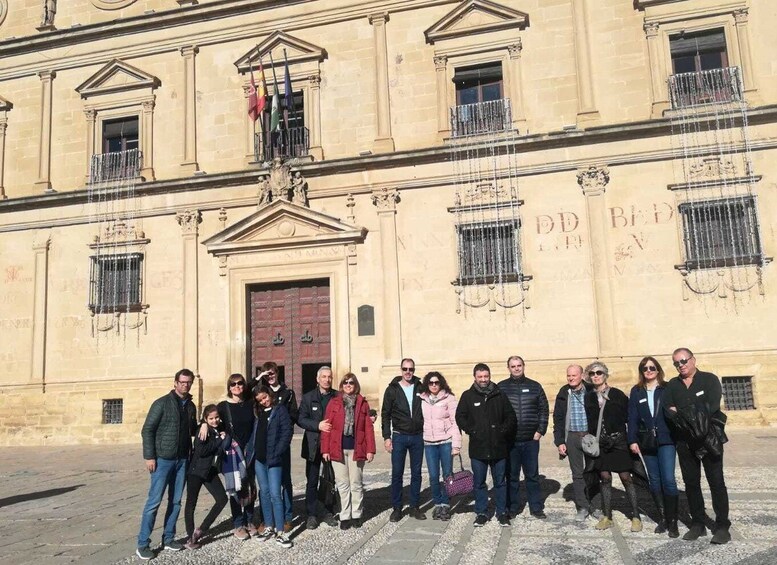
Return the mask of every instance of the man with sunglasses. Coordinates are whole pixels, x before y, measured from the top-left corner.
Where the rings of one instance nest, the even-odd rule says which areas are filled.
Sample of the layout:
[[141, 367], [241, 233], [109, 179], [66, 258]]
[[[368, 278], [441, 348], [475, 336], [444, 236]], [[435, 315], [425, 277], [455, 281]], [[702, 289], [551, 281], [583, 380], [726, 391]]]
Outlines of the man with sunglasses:
[[143, 560], [153, 559], [155, 554], [150, 548], [150, 539], [157, 513], [166, 490], [169, 490], [163, 537], [163, 550], [181, 551], [184, 546], [175, 540], [176, 524], [179, 513], [193, 437], [196, 431], [196, 410], [189, 393], [194, 381], [194, 373], [188, 369], [182, 369], [175, 374], [174, 389], [152, 403], [141, 431], [143, 454], [146, 467], [150, 475], [150, 486], [142, 517], [137, 543], [136, 555]]
[[[677, 437], [677, 451], [692, 520], [691, 529], [683, 536], [684, 540], [692, 541], [706, 535], [705, 521], [706, 515], [703, 495], [701, 488], [701, 466], [703, 465], [711, 493], [716, 527], [710, 543], [723, 544], [730, 542], [729, 500], [724, 478], [722, 446], [719, 455], [699, 449], [698, 439], [690, 437], [681, 427], [675, 426]], [[690, 410], [705, 410], [709, 416], [721, 419], [721, 408], [722, 388], [719, 378], [714, 374], [698, 370], [693, 353], [686, 347], [675, 349], [672, 356], [673, 364], [679, 374], [668, 382], [664, 396], [664, 411], [670, 423], [675, 423], [679, 411]], [[714, 424], [710, 422], [710, 433], [715, 433], [713, 429]]]
[[402, 517], [402, 483], [406, 458], [409, 452], [411, 473], [410, 492], [410, 506], [409, 515], [418, 520], [425, 520], [426, 516], [420, 509], [421, 469], [424, 449], [423, 436], [423, 428], [424, 424], [420, 394], [421, 382], [415, 375], [415, 363], [411, 358], [404, 358], [401, 363], [402, 374], [394, 378], [386, 389], [381, 410], [382, 428], [385, 450], [391, 454], [392, 471], [391, 492], [391, 499], [393, 510], [390, 516], [390, 522], [399, 522]]

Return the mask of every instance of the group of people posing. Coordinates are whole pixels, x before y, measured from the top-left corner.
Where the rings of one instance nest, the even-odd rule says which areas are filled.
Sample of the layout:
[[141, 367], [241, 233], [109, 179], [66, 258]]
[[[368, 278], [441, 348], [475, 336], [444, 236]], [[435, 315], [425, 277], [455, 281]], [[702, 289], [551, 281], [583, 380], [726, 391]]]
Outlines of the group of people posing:
[[[273, 540], [283, 548], [293, 547], [288, 535], [292, 525], [291, 441], [295, 424], [304, 430], [301, 454], [306, 463], [306, 528], [317, 529], [321, 520], [339, 529], [360, 528], [363, 520], [363, 468], [376, 454], [374, 423], [377, 416], [361, 393], [356, 375], [345, 373], [334, 390], [332, 369], [322, 366], [316, 376], [317, 387], [303, 395], [298, 407], [294, 392], [279, 381], [277, 364], [267, 362], [256, 380], [248, 381], [240, 373], [229, 376], [225, 401], [205, 406], [198, 426], [189, 391], [195, 376], [186, 368], [176, 373], [173, 391], [153, 402], [142, 430], [143, 454], [151, 481], [137, 542], [137, 554], [142, 560], [154, 558], [149, 539], [164, 492], [168, 492], [162, 548], [175, 551], [199, 548], [209, 528], [229, 501], [235, 537]], [[632, 507], [632, 532], [643, 529], [631, 474], [637, 457], [644, 462], [652, 495], [662, 516], [655, 532], [677, 537], [678, 492], [673, 473], [678, 454], [693, 523], [683, 539], [693, 540], [706, 534], [704, 502], [700, 484], [700, 465], [705, 468], [717, 521], [712, 543], [729, 542], [728, 499], [723, 477], [722, 454], [724, 416], [720, 410], [721, 386], [717, 376], [696, 370], [694, 354], [682, 347], [672, 356], [679, 375], [667, 383], [660, 365], [652, 356], [640, 361], [638, 382], [628, 396], [607, 384], [608, 368], [601, 362], [567, 368], [567, 383], [555, 397], [554, 438], [561, 458], [569, 457], [578, 521], [597, 515], [591, 503], [597, 489], [601, 492], [602, 513], [596, 527], [603, 530], [612, 526], [612, 472], [620, 476]], [[549, 404], [542, 385], [524, 375], [525, 363], [519, 355], [507, 359], [509, 377], [496, 384], [486, 363], [474, 365], [472, 386], [457, 399], [443, 375], [435, 370], [418, 379], [413, 359], [402, 359], [400, 374], [385, 389], [381, 411], [381, 428], [385, 449], [391, 454], [391, 522], [403, 517], [403, 477], [408, 455], [411, 473], [408, 514], [419, 521], [427, 518], [420, 508], [421, 468], [425, 454], [434, 506], [432, 519], [450, 520], [451, 502], [440, 479], [452, 478], [454, 457], [461, 457], [462, 431], [469, 436], [469, 454], [473, 474], [476, 528], [489, 522], [487, 474], [491, 470], [496, 519], [504, 527], [520, 512], [519, 481], [523, 472], [530, 516], [546, 519], [539, 478], [539, 447], [549, 423]], [[323, 466], [331, 465], [340, 501], [338, 518], [330, 500], [321, 501], [319, 490]], [[198, 528], [194, 525], [194, 512], [203, 485], [216, 502]], [[188, 491], [184, 516], [188, 538], [184, 545], [175, 540], [176, 525], [185, 484]]]

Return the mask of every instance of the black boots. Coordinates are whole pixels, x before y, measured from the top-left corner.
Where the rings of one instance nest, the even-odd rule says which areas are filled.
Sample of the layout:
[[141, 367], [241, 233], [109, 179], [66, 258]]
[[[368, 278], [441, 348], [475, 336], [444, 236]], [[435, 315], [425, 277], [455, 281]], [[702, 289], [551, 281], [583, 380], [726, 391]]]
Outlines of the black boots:
[[665, 511], [664, 502], [662, 497], [659, 493], [655, 493], [651, 492], [652, 497], [658, 513], [657, 525], [653, 533], [660, 534], [664, 534], [667, 530], [667, 520], [665, 515]]
[[664, 495], [664, 517], [669, 538], [675, 538], [679, 537], [678, 524], [677, 526], [678, 516], [678, 511], [679, 495]]

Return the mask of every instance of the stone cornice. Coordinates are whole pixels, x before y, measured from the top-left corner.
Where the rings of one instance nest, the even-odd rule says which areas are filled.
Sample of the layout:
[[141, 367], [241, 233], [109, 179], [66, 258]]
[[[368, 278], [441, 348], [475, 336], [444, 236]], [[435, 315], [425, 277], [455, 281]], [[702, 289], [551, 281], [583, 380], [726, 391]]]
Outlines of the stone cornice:
[[[671, 120], [662, 119], [623, 124], [598, 126], [582, 130], [552, 132], [506, 139], [494, 145], [503, 150], [512, 144], [519, 146], [522, 154], [558, 148], [567, 148], [672, 135]], [[299, 169], [309, 181], [318, 177], [367, 170], [377, 170], [408, 166], [447, 162], [450, 157], [450, 147], [443, 145], [421, 149], [366, 156], [327, 160], [299, 165]], [[140, 183], [136, 187], [136, 197], [155, 196], [172, 193], [193, 192], [254, 185], [266, 169], [258, 168], [239, 171]], [[84, 189], [16, 198], [0, 201], [0, 214], [13, 212], [74, 205], [82, 205], [88, 202], [88, 193]], [[644, 152], [615, 154], [596, 159], [610, 167], [635, 163], [659, 161], [680, 157], [681, 153], [676, 148]], [[563, 161], [520, 167], [519, 176], [539, 175], [580, 169], [591, 165], [590, 159], [571, 159]], [[368, 186], [341, 186], [336, 189], [308, 191], [308, 199], [313, 200], [341, 195], [369, 193], [382, 188], [384, 184], [375, 184]], [[390, 183], [387, 187], [402, 190], [450, 184], [456, 180], [450, 176], [444, 178]], [[748, 111], [749, 125], [777, 122], [777, 104]], [[777, 140], [768, 139], [751, 143], [752, 150], [777, 149]], [[700, 116], [696, 119], [715, 119], [711, 116]], [[13, 230], [0, 226], [0, 232]], [[699, 155], [705, 154], [706, 149], [700, 148]], [[714, 153], [714, 148], [709, 148], [709, 154]]]

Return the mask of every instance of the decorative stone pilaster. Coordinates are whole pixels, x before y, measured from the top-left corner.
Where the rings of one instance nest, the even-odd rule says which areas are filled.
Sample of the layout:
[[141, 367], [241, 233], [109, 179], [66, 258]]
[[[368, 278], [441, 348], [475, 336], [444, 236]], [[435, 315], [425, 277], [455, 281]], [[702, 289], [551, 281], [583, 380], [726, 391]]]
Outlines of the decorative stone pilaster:
[[320, 84], [321, 86], [321, 77], [319, 73], [309, 76], [310, 109], [309, 116], [310, 142], [309, 155], [316, 161], [323, 160], [324, 156], [321, 141]]
[[84, 112], [86, 120], [87, 131], [86, 148], [86, 167], [85, 184], [89, 184], [91, 181], [91, 166], [92, 158], [95, 154], [96, 122], [97, 112], [93, 109], [85, 109]]
[[355, 200], [354, 196], [349, 192], [346, 199], [346, 206], [348, 209], [347, 219], [350, 224], [355, 225], [356, 221], [354, 210], [355, 204]]
[[182, 332], [181, 366], [190, 368], [198, 375], [199, 360], [198, 353], [198, 239], [199, 225], [202, 220], [201, 212], [197, 210], [186, 210], [176, 214], [176, 219], [181, 228], [183, 244], [183, 263], [182, 267], [183, 277]]
[[434, 56], [434, 60], [436, 75], [436, 93], [438, 114], [438, 133], [441, 140], [450, 134], [450, 125], [448, 97], [447, 93], [448, 87], [448, 69], [447, 67], [448, 57], [444, 55]]
[[507, 46], [509, 56], [510, 74], [510, 93], [512, 116], [512, 123], [515, 130], [521, 133], [526, 133], [526, 120], [523, 99], [523, 86], [521, 65], [522, 45], [520, 37], [517, 42]]
[[142, 138], [141, 142], [142, 156], [143, 159], [141, 171], [141, 176], [144, 180], [149, 181], [155, 180], [153, 164], [153, 112], [155, 105], [154, 99], [142, 101], [141, 124], [141, 134]]
[[382, 13], [369, 15], [369, 22], [373, 26], [375, 61], [376, 94], [377, 110], [377, 134], [373, 146], [373, 152], [378, 153], [394, 152], [395, 147], [391, 132], [390, 100], [388, 74], [388, 59], [386, 35], [386, 24], [389, 19], [388, 13]]
[[588, 0], [572, 0], [576, 71], [578, 102], [577, 126], [593, 125], [601, 119], [596, 106], [594, 91], [589, 31]]
[[32, 247], [34, 255], [34, 267], [33, 280], [32, 347], [29, 379], [30, 383], [40, 383], [45, 391], [47, 336], [46, 327], [47, 321], [48, 275], [48, 256], [50, 245], [50, 233], [46, 231], [36, 236]]
[[396, 206], [400, 199], [399, 192], [395, 189], [384, 188], [372, 194], [372, 202], [376, 206], [379, 219], [381, 262], [383, 277], [383, 329], [382, 333], [385, 365], [397, 364], [403, 356], [399, 273], [398, 264], [396, 218]]
[[591, 243], [591, 259], [599, 356], [611, 355], [618, 353], [617, 337], [615, 332], [614, 313], [610, 280], [610, 270], [607, 247], [607, 230], [608, 222], [604, 194], [610, 178], [608, 167], [598, 166], [591, 166], [586, 169], [578, 170], [577, 181], [582, 189], [586, 202], [588, 239]]
[[195, 58], [200, 49], [196, 46], [187, 46], [180, 49], [184, 62], [184, 143], [183, 160], [181, 167], [185, 174], [194, 174], [200, 171], [197, 159], [197, 138], [196, 115], [196, 71]]
[[41, 82], [41, 110], [40, 114], [41, 118], [39, 133], [38, 178], [35, 184], [37, 188], [45, 192], [53, 192], [50, 181], [51, 159], [52, 119], [52, 84], [56, 75], [56, 71], [42, 71], [38, 73]]
[[745, 95], [748, 102], [752, 105], [759, 105], [760, 101], [757, 91], [757, 86], [753, 66], [748, 22], [749, 18], [748, 8], [741, 8], [733, 12], [740, 58]]
[[646, 22], [643, 26], [646, 37], [649, 61], [649, 69], [651, 77], [651, 97], [652, 101], [651, 110], [651, 118], [658, 118], [662, 117], [664, 111], [669, 108], [668, 91], [666, 80], [667, 73], [665, 67], [662, 44], [659, 33], [659, 22]]

